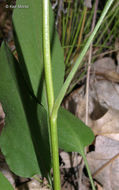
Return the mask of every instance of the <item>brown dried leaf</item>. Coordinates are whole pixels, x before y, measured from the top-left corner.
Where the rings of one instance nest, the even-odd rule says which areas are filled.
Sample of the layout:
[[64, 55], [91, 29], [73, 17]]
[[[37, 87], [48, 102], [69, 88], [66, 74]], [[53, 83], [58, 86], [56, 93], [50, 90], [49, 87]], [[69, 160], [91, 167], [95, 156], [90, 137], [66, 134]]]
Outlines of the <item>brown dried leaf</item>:
[[[95, 174], [94, 177], [99, 183], [103, 185], [104, 189], [105, 190], [115, 190], [119, 189], [119, 182], [118, 178], [119, 174], [119, 142], [106, 137], [100, 136], [99, 135], [96, 139], [96, 145], [95, 152], [92, 152], [87, 155], [88, 161], [92, 174]], [[115, 158], [112, 160], [110, 159]], [[114, 156], [117, 155], [116, 157]]]
[[104, 73], [102, 72], [112, 71], [116, 71], [116, 66], [114, 62], [114, 60], [109, 57], [105, 57], [105, 58], [100, 59], [96, 61], [93, 65], [93, 67], [92, 67], [95, 72]]
[[92, 122], [92, 128], [95, 134], [98, 135], [104, 135], [106, 134], [117, 133], [115, 134], [119, 133], [119, 110], [112, 109], [110, 108], [104, 115], [104, 116], [97, 120], [93, 121]]
[[90, 93], [90, 97], [94, 100], [98, 102], [99, 102], [100, 105], [108, 109], [111, 107], [111, 108], [119, 110], [119, 85], [115, 83], [109, 82], [111, 81], [104, 80], [98, 81], [96, 80], [94, 81], [95, 80], [91, 81], [92, 85], [91, 83]]
[[34, 179], [33, 179], [29, 182], [25, 183], [19, 187], [14, 189], [17, 190], [26, 190], [24, 189], [33, 190], [49, 190], [51, 189], [46, 186], [48, 185], [43, 184], [45, 185], [41, 185], [40, 182]]

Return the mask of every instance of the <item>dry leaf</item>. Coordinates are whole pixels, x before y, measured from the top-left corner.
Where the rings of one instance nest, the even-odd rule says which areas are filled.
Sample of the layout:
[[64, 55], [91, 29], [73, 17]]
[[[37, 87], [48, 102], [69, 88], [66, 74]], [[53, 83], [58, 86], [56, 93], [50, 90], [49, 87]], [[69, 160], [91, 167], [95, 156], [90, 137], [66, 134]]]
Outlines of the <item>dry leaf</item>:
[[34, 179], [32, 179], [32, 180], [28, 182], [23, 184], [24, 185], [20, 185], [17, 189], [16, 187], [15, 190], [27, 190], [25, 189], [32, 190], [51, 190], [46, 186], [48, 185], [41, 185], [40, 182]]
[[104, 80], [98, 81], [95, 80], [91, 81], [90, 96], [92, 99], [98, 102], [99, 102], [100, 105], [108, 109], [108, 108], [112, 107], [111, 108], [119, 110], [119, 85], [115, 83], [111, 83], [110, 81]]
[[98, 184], [96, 184], [97, 190], [104, 190], [102, 186]]
[[93, 121], [92, 120], [92, 125], [91, 127], [96, 135], [104, 135], [106, 134], [117, 133], [115, 134], [119, 133], [119, 110], [117, 110], [110, 108], [104, 115], [104, 116], [97, 120]]
[[101, 73], [111, 71], [116, 71], [116, 66], [114, 62], [114, 60], [109, 57], [105, 57], [105, 58], [100, 59], [95, 62], [92, 67], [92, 69], [93, 71]]
[[[100, 136], [99, 135], [96, 139], [95, 152], [92, 152], [87, 155], [88, 162], [91, 170], [92, 174], [95, 174], [94, 177], [99, 183], [103, 185], [104, 189], [105, 190], [115, 190], [119, 189], [119, 179], [118, 181], [119, 174], [119, 142], [106, 137]], [[110, 160], [116, 155], [118, 156], [116, 157], [114, 158], [116, 159]], [[97, 175], [95, 172], [97, 172], [98, 171]], [[98, 169], [103, 168], [100, 170]], [[105, 164], [108, 163], [107, 165]]]

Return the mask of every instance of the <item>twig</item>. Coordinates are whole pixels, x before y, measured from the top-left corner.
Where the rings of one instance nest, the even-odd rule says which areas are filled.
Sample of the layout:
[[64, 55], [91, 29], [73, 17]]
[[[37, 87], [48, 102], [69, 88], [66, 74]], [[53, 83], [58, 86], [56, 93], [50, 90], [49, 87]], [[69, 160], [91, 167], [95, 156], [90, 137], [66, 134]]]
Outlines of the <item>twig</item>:
[[[88, 119], [89, 105], [89, 83], [90, 77], [91, 63], [92, 55], [92, 51], [93, 47], [92, 49], [93, 43], [92, 41], [90, 47], [89, 51], [89, 55], [88, 66], [87, 74], [86, 89], [86, 118], [85, 122], [87, 126], [88, 124]], [[95, 26], [96, 20], [97, 11], [98, 5], [98, 1], [100, 0], [96, 0], [95, 5], [94, 13], [92, 25], [91, 30], [91, 34], [93, 31]]]
[[[89, 86], [90, 74], [91, 66], [92, 52], [93, 43], [92, 41], [90, 47], [89, 51], [89, 55], [88, 66], [87, 74], [86, 89], [86, 118], [85, 122], [87, 126], [88, 124], [88, 117], [89, 103]], [[98, 5], [98, 0], [96, 0], [95, 5], [94, 13], [91, 29], [91, 33], [93, 32], [95, 25], [96, 21], [96, 17]], [[82, 171], [84, 166], [84, 162], [82, 162], [81, 168], [79, 172], [80, 174], [80, 178], [79, 182], [81, 186], [82, 182], [81, 184], [82, 178]], [[87, 149], [85, 149], [85, 154], [87, 153]]]
[[95, 172], [94, 172], [92, 176], [94, 177], [100, 172], [107, 166], [111, 163], [116, 159], [119, 157], [119, 153], [117, 154], [111, 159], [102, 166]]

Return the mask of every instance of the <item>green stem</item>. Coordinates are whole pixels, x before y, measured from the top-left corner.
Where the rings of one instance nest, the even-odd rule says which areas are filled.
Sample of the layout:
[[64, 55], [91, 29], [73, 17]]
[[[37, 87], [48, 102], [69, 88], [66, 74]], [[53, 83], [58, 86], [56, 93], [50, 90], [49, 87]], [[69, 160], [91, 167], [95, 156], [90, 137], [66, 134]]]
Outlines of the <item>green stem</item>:
[[50, 130], [51, 140], [52, 158], [53, 169], [54, 185], [54, 190], [60, 190], [60, 179], [59, 162], [58, 145], [57, 127], [57, 114], [54, 116], [52, 116], [52, 111], [54, 103], [54, 94], [52, 76], [51, 64], [50, 47], [50, 39], [49, 22], [49, 0], [43, 0], [43, 46], [44, 64], [45, 78], [46, 86], [47, 98], [49, 114]]
[[58, 146], [58, 142], [57, 127], [57, 117], [51, 116], [50, 122], [51, 130], [51, 135], [52, 133], [51, 138], [52, 154], [53, 163], [52, 161], [53, 166], [53, 170], [54, 182], [54, 190], [59, 190], [61, 189], [60, 180], [60, 176], [59, 161], [59, 157]]
[[84, 48], [81, 53], [72, 69], [67, 78], [64, 84], [61, 89], [59, 94], [55, 102], [53, 109], [53, 113], [51, 113], [55, 116], [56, 115], [60, 105], [64, 97], [69, 85], [75, 74], [77, 70], [81, 64], [82, 61], [89, 47], [97, 32], [102, 23], [105, 16], [114, 0], [108, 0], [105, 7], [99, 20], [97, 24], [96, 25], [96, 26], [88, 40]]
[[54, 103], [54, 94], [52, 78], [51, 63], [50, 46], [50, 40], [49, 23], [49, 0], [43, 0], [43, 46], [44, 60], [44, 64], [45, 78], [46, 84], [47, 98], [49, 113], [51, 114]]
[[87, 162], [86, 156], [83, 150], [81, 154], [82, 156], [84, 161], [88, 174], [92, 188], [92, 190], [96, 190], [95, 186], [94, 185], [93, 179], [88, 165], [88, 160]]

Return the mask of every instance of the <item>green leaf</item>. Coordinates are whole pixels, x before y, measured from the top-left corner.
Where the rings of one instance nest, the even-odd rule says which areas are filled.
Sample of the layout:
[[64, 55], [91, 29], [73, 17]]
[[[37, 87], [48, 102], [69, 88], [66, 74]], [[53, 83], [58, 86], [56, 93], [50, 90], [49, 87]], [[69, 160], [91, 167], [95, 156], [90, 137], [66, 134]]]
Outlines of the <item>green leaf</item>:
[[59, 144], [59, 148], [63, 149], [68, 152], [78, 152], [82, 155], [85, 165], [86, 166], [90, 181], [92, 185], [92, 189], [95, 190], [95, 188], [91, 174], [88, 164], [85, 154], [84, 147], [90, 145], [94, 139], [94, 135], [91, 129], [85, 125], [82, 121], [77, 118], [72, 114], [66, 110], [62, 108], [59, 109], [58, 118], [58, 128]]
[[[16, 46], [19, 57], [20, 62], [26, 79], [29, 86], [32, 91], [42, 104], [47, 108], [46, 93], [45, 91], [43, 65], [43, 54], [42, 33], [42, 26], [43, 28], [42, 19], [42, 0], [35, 0], [35, 4], [33, 0], [26, 1], [22, 0], [17, 0], [17, 2], [16, 6], [20, 5], [24, 5], [26, 4], [30, 7], [26, 9], [20, 9], [16, 8], [14, 11], [13, 17], [13, 21], [15, 33], [14, 37], [15, 37]], [[64, 58], [63, 51], [61, 47], [55, 27], [54, 15], [53, 14], [51, 6], [50, 7], [50, 32], [51, 46], [52, 68], [53, 77], [54, 93], [56, 98], [57, 96], [63, 83], [64, 77]]]
[[90, 145], [94, 139], [94, 135], [91, 129], [88, 127], [80, 120], [68, 111], [62, 108], [59, 109], [58, 118], [58, 128], [59, 144], [59, 148], [66, 150], [64, 151], [73, 152], [80, 152], [78, 153], [82, 154], [84, 150], [84, 147]]
[[4, 111], [6, 115], [5, 123], [6, 123], [4, 128], [0, 137], [0, 146], [10, 168], [13, 172], [20, 176], [29, 177], [33, 176], [35, 174], [41, 174], [46, 177], [50, 169], [50, 153], [48, 132], [47, 121], [47, 113], [44, 108], [37, 103], [29, 94], [26, 86], [18, 63], [11, 54], [7, 47], [3, 44], [0, 51], [0, 100], [3, 106]]
[[13, 190], [13, 187], [12, 186], [2, 173], [0, 171], [0, 189], [3, 190]]

